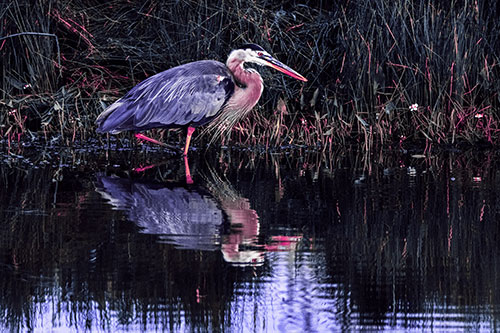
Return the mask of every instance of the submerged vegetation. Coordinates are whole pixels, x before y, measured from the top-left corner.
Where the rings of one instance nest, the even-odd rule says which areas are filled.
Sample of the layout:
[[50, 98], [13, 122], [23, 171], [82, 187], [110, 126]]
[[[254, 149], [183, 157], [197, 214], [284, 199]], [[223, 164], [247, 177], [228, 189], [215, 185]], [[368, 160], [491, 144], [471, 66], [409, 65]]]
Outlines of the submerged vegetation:
[[427, 148], [431, 144], [479, 143], [500, 144], [500, 68], [500, 4], [483, 1], [407, 1], [395, 2], [387, 0], [326, 2], [270, 1], [253, 2], [230, 0], [217, 4], [187, 0], [175, 1], [58, 1], [50, 0], [1, 2], [0, 9], [0, 54], [1, 58], [0, 111], [0, 134], [7, 142], [39, 136], [49, 139], [57, 138], [64, 144], [95, 137], [95, 117], [109, 104], [146, 77], [179, 64], [202, 59], [224, 60], [232, 47], [248, 42], [259, 44], [309, 79], [306, 85], [265, 70], [260, 70], [265, 80], [266, 91], [253, 114], [233, 129], [230, 142], [245, 145], [274, 145], [303, 144], [330, 151], [335, 145], [356, 142], [369, 149], [375, 145], [425, 142]]

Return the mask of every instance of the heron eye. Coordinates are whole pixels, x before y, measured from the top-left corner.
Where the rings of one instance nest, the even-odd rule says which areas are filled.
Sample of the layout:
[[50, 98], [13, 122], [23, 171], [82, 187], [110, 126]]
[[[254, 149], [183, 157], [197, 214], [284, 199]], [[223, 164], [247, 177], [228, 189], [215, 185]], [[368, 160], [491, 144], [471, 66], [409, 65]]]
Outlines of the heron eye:
[[263, 53], [261, 52], [257, 52], [257, 55], [260, 57], [264, 56], [263, 55]]

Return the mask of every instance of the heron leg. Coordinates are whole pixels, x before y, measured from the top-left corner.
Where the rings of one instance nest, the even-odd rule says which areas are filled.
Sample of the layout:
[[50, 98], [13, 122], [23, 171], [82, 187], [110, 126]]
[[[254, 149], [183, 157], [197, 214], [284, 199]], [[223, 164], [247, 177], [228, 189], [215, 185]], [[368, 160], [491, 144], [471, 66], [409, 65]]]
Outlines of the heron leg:
[[156, 140], [152, 138], [150, 138], [140, 133], [136, 133], [135, 136], [138, 140], [144, 140], [166, 147], [168, 146], [166, 144]]
[[189, 128], [188, 126], [186, 141], [184, 151], [184, 155], [187, 155], [192, 135], [195, 129], [195, 128], [190, 126]]
[[153, 165], [142, 166], [135, 168], [132, 169], [132, 171], [136, 172], [140, 173], [138, 172], [143, 172], [149, 169], [155, 168], [158, 165], [156, 164], [151, 164]]
[[189, 184], [193, 184], [193, 182], [190, 171], [188, 159], [187, 155], [184, 155], [185, 174], [186, 178], [186, 184], [191, 185]]
[[140, 133], [136, 133], [135, 136], [138, 140], [145, 140], [162, 146], [173, 150], [177, 151], [181, 150], [179, 148], [156, 140], [148, 137]]

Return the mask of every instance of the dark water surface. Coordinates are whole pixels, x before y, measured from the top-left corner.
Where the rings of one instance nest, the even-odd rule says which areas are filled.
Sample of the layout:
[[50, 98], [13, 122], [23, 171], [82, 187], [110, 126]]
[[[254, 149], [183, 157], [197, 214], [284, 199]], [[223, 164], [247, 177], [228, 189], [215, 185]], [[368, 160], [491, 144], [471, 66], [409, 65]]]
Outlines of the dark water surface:
[[500, 316], [500, 171], [497, 152], [442, 153], [425, 156], [386, 152], [368, 156], [342, 151], [329, 156], [297, 150], [278, 154], [232, 151], [193, 153], [189, 160], [193, 184], [186, 184], [183, 159], [153, 151], [86, 152], [78, 149], [25, 149], [3, 153], [0, 169], [0, 298], [1, 330], [42, 330], [143, 331], [312, 332], [367, 329], [497, 330]]

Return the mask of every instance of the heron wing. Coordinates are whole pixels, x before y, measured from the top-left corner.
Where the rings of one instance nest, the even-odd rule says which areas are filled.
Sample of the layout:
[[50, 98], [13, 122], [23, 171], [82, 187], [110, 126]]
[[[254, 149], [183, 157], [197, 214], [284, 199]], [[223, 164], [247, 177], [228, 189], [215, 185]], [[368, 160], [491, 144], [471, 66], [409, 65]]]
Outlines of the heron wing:
[[227, 100], [234, 91], [234, 84], [231, 73], [224, 64], [216, 61], [199, 61], [179, 66], [157, 74], [147, 79], [136, 86], [120, 99], [113, 104], [98, 117], [99, 132], [107, 132], [116, 133], [126, 130], [144, 130], [157, 127], [168, 127], [188, 125], [196, 126], [204, 124], [217, 115]]

